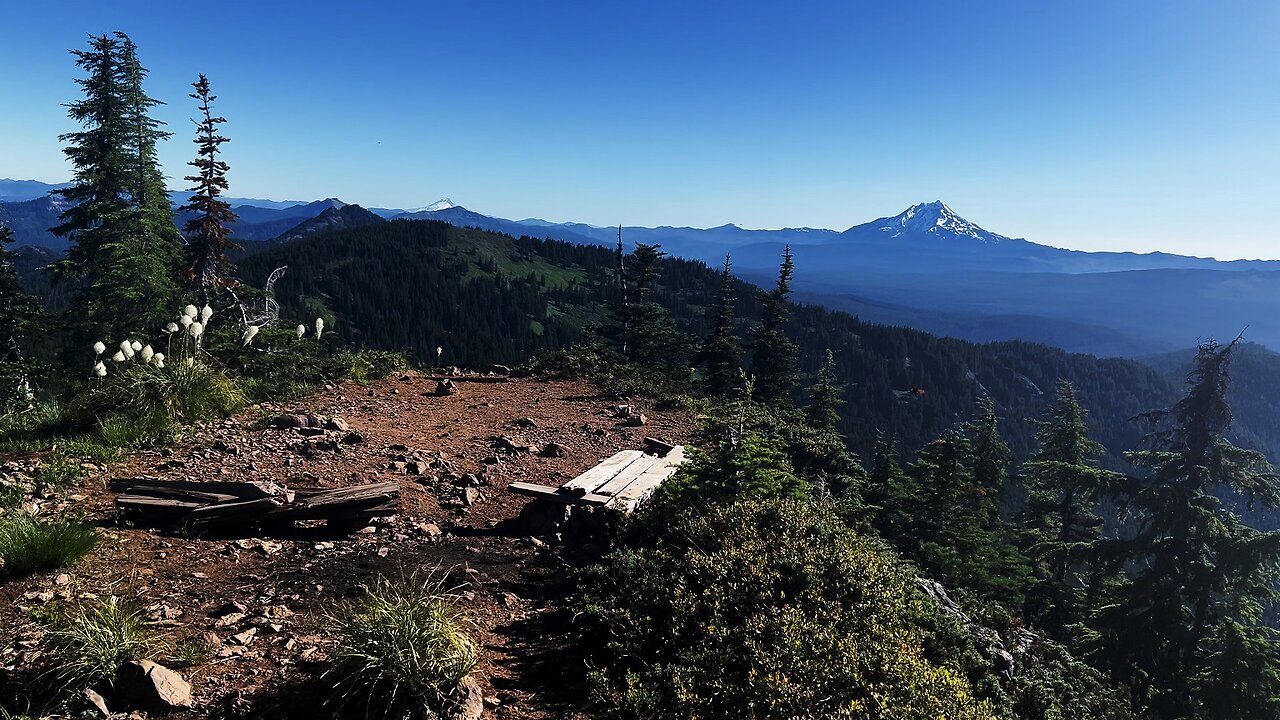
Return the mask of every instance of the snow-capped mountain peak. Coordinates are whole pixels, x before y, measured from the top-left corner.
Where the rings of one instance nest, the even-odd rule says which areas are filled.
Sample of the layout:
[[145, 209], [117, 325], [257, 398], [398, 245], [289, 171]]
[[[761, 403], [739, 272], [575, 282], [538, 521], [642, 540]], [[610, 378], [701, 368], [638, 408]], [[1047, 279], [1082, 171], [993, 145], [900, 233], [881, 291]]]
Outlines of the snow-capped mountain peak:
[[443, 198], [427, 206], [423, 207], [407, 209], [405, 212], [409, 213], [426, 212], [436, 212], [450, 209], [458, 206], [448, 198]]
[[933, 202], [914, 205], [895, 217], [875, 221], [878, 230], [890, 237], [911, 236], [926, 233], [937, 236], [954, 237], [969, 237], [983, 242], [998, 243], [1009, 238], [985, 230], [955, 213], [949, 206], [939, 200]]

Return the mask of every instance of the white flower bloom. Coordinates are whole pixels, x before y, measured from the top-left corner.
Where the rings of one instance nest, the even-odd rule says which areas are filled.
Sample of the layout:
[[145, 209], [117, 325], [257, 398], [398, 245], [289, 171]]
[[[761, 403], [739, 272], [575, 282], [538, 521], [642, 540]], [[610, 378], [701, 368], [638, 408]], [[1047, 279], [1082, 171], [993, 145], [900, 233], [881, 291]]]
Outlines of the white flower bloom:
[[97, 377], [101, 378], [106, 376], [107, 372], [105, 365], [100, 361], [94, 368], [94, 372]]
[[160, 360], [156, 360], [154, 363], [157, 369], [163, 369], [165, 366], [163, 361], [162, 359]]
[[[170, 322], [165, 326], [164, 331], [169, 334], [179, 331], [179, 326], [174, 322]], [[186, 317], [185, 315], [182, 317]]]
[[198, 338], [202, 335], [204, 328], [202, 323], [193, 321], [188, 328], [188, 332], [192, 338]]
[[150, 362], [153, 357], [154, 357], [155, 353], [150, 345], [147, 345], [141, 348], [141, 357], [144, 362]]
[[166, 356], [162, 353], [154, 353], [152, 357], [152, 361], [157, 365], [162, 367]]
[[248, 346], [259, 331], [259, 327], [255, 325], [251, 325], [246, 328], [243, 337], [244, 345]]
[[206, 304], [202, 309], [200, 315], [202, 323], [207, 324], [209, 319], [212, 315], [213, 311], [211, 307]]
[[112, 360], [116, 362], [123, 362], [126, 358], [123, 352], [118, 351], [112, 356]]
[[143, 344], [139, 341], [135, 341], [130, 342], [131, 348], [134, 352], [138, 352], [142, 350]]
[[305, 334], [307, 327], [303, 324], [299, 324], [296, 329], [297, 337], [302, 338]]
[[438, 363], [441, 358], [443, 352], [443, 348], [439, 346], [438, 346], [436, 350], [437, 350], [437, 359]]
[[188, 304], [183, 310], [184, 316], [191, 318], [195, 318], [198, 312], [197, 308], [193, 305]]
[[184, 315], [180, 319], [182, 327], [189, 327], [193, 321], [191, 317]]
[[324, 319], [318, 317], [315, 321], [315, 330], [317, 339], [319, 339], [323, 332], [325, 325]]
[[103, 342], [99, 341], [94, 343], [93, 348], [95, 355], [100, 355], [105, 352], [106, 346]]

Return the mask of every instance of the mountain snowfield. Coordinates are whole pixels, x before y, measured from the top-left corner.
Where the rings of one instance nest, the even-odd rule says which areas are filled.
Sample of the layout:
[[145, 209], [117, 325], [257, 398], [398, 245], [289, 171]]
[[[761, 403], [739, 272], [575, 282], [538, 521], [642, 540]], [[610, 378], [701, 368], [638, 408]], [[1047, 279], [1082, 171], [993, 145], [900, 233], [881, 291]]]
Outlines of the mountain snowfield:
[[[718, 265], [728, 253], [738, 274], [763, 284], [771, 283], [784, 248], [790, 246], [797, 265], [795, 284], [799, 299], [855, 313], [868, 321], [901, 325], [975, 341], [1028, 340], [1103, 356], [1153, 354], [1186, 347], [1203, 337], [1231, 338], [1248, 326], [1247, 338], [1277, 350], [1280, 344], [1280, 261], [1225, 261], [1163, 253], [1088, 252], [1057, 248], [995, 233], [963, 217], [939, 199], [841, 231], [807, 227], [755, 230], [727, 224], [712, 228], [623, 226], [623, 245], [660, 244], [667, 253]], [[533, 218], [513, 220], [475, 212], [446, 198], [418, 208], [360, 208], [333, 198], [311, 202], [275, 201], [229, 198], [239, 216], [233, 233], [252, 253], [258, 241], [295, 239], [304, 235], [387, 220], [432, 220], [504, 233], [611, 247], [618, 241], [619, 228]], [[67, 242], [46, 232], [61, 211], [46, 193], [56, 187], [32, 181], [0, 180], [0, 219], [13, 226], [18, 244], [65, 251]], [[175, 192], [175, 203], [186, 198]]]

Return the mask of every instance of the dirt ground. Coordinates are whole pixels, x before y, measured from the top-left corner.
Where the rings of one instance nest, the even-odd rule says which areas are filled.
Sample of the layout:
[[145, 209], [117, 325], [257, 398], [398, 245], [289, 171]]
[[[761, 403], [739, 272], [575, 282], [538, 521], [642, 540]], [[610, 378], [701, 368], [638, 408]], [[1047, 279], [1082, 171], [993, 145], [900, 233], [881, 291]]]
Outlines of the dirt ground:
[[[656, 411], [643, 399], [628, 401], [648, 417], [645, 427], [625, 427], [610, 410], [619, 401], [602, 398], [589, 382], [514, 379], [504, 382], [459, 382], [454, 396], [434, 396], [435, 380], [412, 375], [368, 384], [346, 383], [298, 402], [254, 408], [239, 417], [201, 428], [176, 448], [134, 456], [89, 474], [68, 498], [46, 504], [42, 512], [59, 512], [59, 504], [82, 510], [102, 528], [104, 539], [90, 556], [70, 569], [0, 584], [0, 665], [19, 666], [40, 633], [31, 610], [89, 595], [122, 597], [146, 609], [171, 643], [199, 643], [210, 647], [206, 661], [179, 670], [192, 683], [196, 706], [186, 717], [287, 716], [321, 671], [331, 644], [326, 616], [342, 599], [355, 596], [380, 575], [396, 577], [416, 572], [446, 572], [460, 585], [481, 646], [485, 717], [508, 719], [584, 718], [584, 662], [573, 654], [570, 569], [556, 546], [530, 537], [528, 528], [513, 521], [530, 499], [505, 490], [515, 480], [557, 486], [619, 450], [638, 448], [645, 435], [679, 443], [690, 440], [695, 421], [685, 413]], [[324, 527], [304, 528], [269, 537], [230, 535], [192, 539], [174, 531], [132, 526], [118, 518], [108, 480], [142, 475], [177, 480], [274, 480], [292, 487], [336, 487], [397, 480], [403, 493], [400, 514], [347, 535]], [[265, 429], [263, 420], [287, 411], [341, 418], [359, 438], [342, 431], [308, 439], [295, 430]], [[478, 476], [480, 497], [463, 507], [435, 468], [443, 463], [452, 473]], [[499, 434], [540, 449], [551, 441], [565, 446], [562, 458], [495, 449], [492, 439]]]

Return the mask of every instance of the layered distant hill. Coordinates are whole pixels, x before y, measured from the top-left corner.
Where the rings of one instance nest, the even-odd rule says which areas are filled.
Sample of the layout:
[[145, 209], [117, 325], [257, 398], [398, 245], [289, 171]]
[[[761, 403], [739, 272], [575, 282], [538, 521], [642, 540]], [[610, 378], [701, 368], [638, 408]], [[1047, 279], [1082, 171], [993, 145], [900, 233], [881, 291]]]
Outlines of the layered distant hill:
[[[1029, 340], [1102, 356], [1137, 356], [1177, 350], [1205, 337], [1233, 337], [1247, 326], [1249, 340], [1280, 350], [1280, 262], [1251, 260], [1224, 261], [1162, 253], [1084, 252], [1052, 247], [988, 231], [936, 200], [841, 231], [803, 227], [753, 231], [730, 224], [705, 229], [682, 227], [622, 227], [623, 244], [655, 243], [673, 255], [716, 263], [729, 253], [740, 275], [764, 283], [773, 275], [784, 246], [791, 246], [801, 273], [797, 285], [799, 299], [854, 313], [865, 320], [912, 327], [974, 341]], [[333, 198], [306, 203], [227, 198], [240, 217], [232, 230], [249, 255], [263, 248], [262, 241], [285, 242], [326, 228], [353, 227], [383, 219], [427, 219], [513, 235], [555, 239], [581, 245], [614, 245], [619, 229], [572, 222], [555, 223], [535, 218], [512, 220], [478, 213], [446, 199], [418, 209], [360, 208]], [[0, 200], [0, 218], [14, 227], [17, 243], [63, 251], [66, 243], [45, 230], [57, 220], [59, 200], [42, 195], [24, 200]], [[0, 180], [0, 197], [25, 197], [54, 186]], [[175, 193], [175, 204], [186, 200], [185, 195]]]

